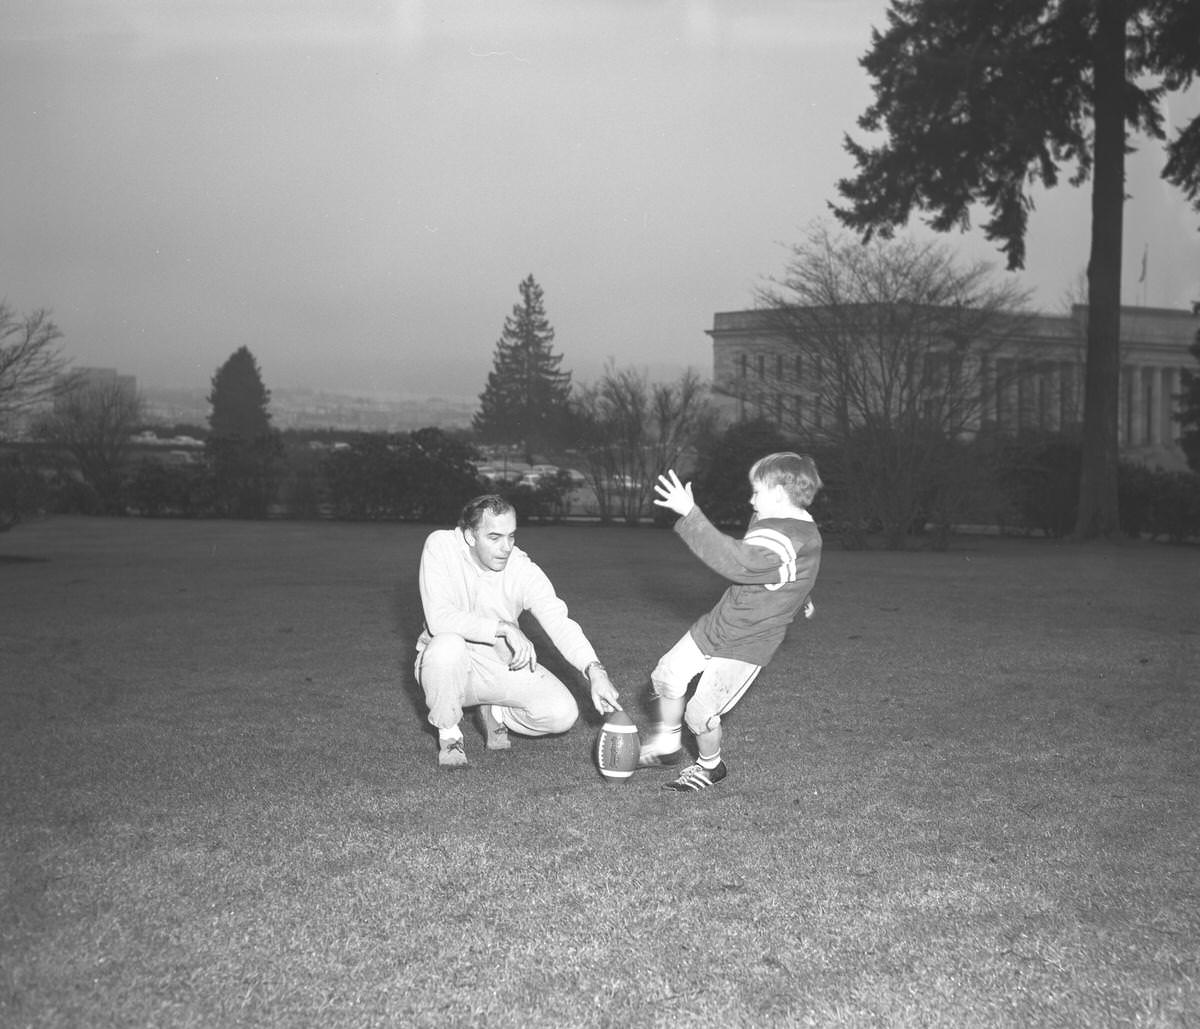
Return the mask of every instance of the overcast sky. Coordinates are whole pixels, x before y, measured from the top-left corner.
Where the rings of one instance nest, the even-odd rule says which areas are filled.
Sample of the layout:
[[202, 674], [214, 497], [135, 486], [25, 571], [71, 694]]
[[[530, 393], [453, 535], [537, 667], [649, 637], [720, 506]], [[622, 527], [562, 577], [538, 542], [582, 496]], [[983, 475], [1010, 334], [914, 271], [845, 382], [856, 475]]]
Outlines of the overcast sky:
[[[65, 351], [80, 365], [114, 366], [149, 385], [207, 387], [216, 368], [241, 344], [256, 354], [268, 387], [307, 386], [391, 394], [475, 396], [482, 390], [497, 340], [528, 273], [539, 281], [564, 367], [586, 382], [612, 357], [621, 366], [709, 370], [712, 313], [752, 306], [754, 288], [784, 268], [786, 249], [835, 197], [835, 181], [853, 170], [840, 142], [872, 97], [859, 64], [886, 0], [185, 0], [0, 0], [0, 297], [21, 313], [48, 306], [65, 334]], [[1195, 213], [1159, 177], [1161, 154], [1148, 144], [1129, 162], [1124, 301], [1181, 308], [1200, 298], [1200, 240]], [[1060, 311], [1087, 264], [1089, 193], [1061, 187], [1041, 199], [1033, 218], [1025, 283], [1042, 310]], [[1003, 260], [977, 235], [945, 237], [971, 259]], [[1176, 127], [1200, 108], [1194, 92], [1166, 112]]]

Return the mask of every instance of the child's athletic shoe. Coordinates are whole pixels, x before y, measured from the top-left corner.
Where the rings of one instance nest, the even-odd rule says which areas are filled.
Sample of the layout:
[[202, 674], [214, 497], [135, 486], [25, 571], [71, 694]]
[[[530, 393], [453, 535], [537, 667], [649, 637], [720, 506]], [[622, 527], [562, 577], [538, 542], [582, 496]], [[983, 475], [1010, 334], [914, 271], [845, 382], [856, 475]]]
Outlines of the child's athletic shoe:
[[460, 737], [455, 739], [441, 741], [439, 746], [438, 765], [443, 768], [464, 767], [468, 765], [463, 739]]
[[487, 750], [501, 750], [510, 749], [511, 745], [507, 726], [496, 717], [491, 704], [481, 704], [480, 709], [485, 733]]
[[696, 792], [714, 785], [724, 779], [727, 774], [726, 766], [722, 760], [714, 769], [706, 769], [697, 763], [690, 765], [684, 769], [677, 779], [662, 785], [664, 789], [683, 793]]

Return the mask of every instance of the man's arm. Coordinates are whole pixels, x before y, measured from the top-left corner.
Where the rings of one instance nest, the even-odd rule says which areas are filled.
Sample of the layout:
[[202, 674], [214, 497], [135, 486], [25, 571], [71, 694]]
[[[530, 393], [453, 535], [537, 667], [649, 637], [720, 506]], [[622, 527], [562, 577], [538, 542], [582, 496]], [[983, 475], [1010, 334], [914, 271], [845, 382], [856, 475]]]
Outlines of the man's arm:
[[621, 709], [618, 692], [609, 679], [607, 672], [579, 624], [569, 616], [567, 605], [556, 593], [550, 580], [536, 564], [530, 561], [526, 589], [526, 607], [539, 623], [564, 658], [578, 669], [588, 681], [593, 705], [600, 714]]

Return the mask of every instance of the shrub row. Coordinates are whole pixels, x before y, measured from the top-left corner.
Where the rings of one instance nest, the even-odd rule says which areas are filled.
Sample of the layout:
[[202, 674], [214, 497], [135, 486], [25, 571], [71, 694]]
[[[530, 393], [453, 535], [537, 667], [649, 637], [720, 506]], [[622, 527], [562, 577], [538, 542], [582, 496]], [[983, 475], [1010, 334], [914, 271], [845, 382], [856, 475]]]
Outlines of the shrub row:
[[[300, 441], [290, 441], [271, 476], [272, 516], [356, 520], [403, 520], [445, 524], [453, 521], [467, 495], [494, 488], [477, 477], [475, 451], [469, 444], [434, 428], [407, 434], [361, 433], [335, 449], [315, 449]], [[998, 525], [1002, 531], [1060, 537], [1072, 532], [1075, 522], [1081, 451], [1079, 443], [1061, 437], [1044, 436], [1013, 440], [975, 440], [938, 453], [945, 473], [931, 485], [924, 509], [909, 528], [910, 535], [934, 533], [934, 546], [943, 543], [955, 524]], [[1200, 536], [1200, 475], [1123, 463], [1119, 467], [1120, 528], [1126, 535], [1179, 542]], [[144, 458], [126, 469], [120, 492], [125, 512], [148, 517], [219, 517], [229, 515], [214, 462], [171, 464]], [[765, 450], [786, 447], [783, 440], [741, 426], [713, 439], [700, 451], [696, 474], [698, 493], [714, 520], [734, 531], [748, 517], [746, 469]], [[64, 513], [100, 514], [106, 508], [78, 476], [39, 467], [37, 454], [23, 458], [9, 452], [0, 464], [0, 530], [34, 508]], [[841, 480], [839, 455], [816, 453], [826, 484], [814, 510], [827, 535], [839, 536], [846, 545], [858, 545], [882, 528], [854, 513], [864, 509]], [[568, 483], [549, 480], [535, 488], [499, 487], [514, 504], [522, 521], [557, 521], [563, 517]]]

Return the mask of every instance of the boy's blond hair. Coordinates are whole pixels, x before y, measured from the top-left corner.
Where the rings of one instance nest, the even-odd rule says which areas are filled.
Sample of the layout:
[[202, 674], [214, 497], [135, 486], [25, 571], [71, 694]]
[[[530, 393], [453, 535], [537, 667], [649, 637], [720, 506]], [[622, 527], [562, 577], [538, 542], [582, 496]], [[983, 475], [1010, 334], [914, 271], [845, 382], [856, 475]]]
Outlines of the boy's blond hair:
[[761, 484], [768, 487], [781, 485], [789, 499], [798, 507], [807, 508], [812, 502], [822, 485], [814, 460], [810, 457], [791, 452], [778, 452], [760, 458], [750, 469], [748, 476], [751, 485]]

